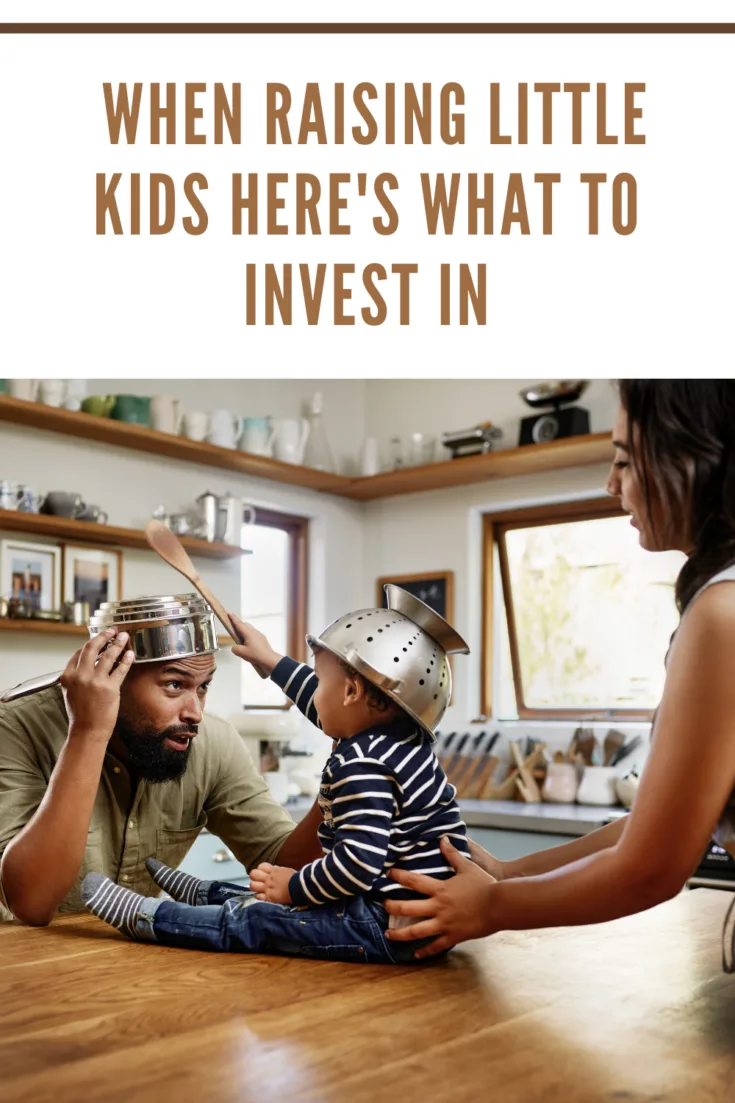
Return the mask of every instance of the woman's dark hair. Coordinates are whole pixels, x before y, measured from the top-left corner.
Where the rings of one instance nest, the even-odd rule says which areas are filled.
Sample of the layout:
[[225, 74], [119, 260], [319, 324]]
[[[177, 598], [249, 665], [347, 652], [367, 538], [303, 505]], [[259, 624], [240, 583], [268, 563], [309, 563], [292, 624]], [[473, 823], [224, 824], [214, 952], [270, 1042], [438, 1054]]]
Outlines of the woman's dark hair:
[[666, 532], [653, 534], [658, 539], [673, 531], [686, 532], [691, 552], [678, 577], [676, 587], [676, 603], [682, 614], [700, 587], [721, 570], [735, 562], [735, 380], [623, 380], [618, 383], [621, 402], [627, 414], [629, 426], [627, 443], [633, 467], [640, 477], [651, 524], [655, 524], [651, 506], [655, 496]]

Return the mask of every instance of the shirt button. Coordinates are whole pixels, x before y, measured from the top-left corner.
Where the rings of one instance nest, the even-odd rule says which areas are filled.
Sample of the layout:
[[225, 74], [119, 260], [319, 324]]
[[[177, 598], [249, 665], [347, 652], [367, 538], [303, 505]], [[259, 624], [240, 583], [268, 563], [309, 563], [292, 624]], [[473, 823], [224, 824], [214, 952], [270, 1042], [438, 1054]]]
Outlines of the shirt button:
[[127, 875], [122, 875], [121, 880], [124, 882], [128, 883], [132, 880], [132, 876], [125, 874]]
[[135, 820], [133, 819], [132, 818], [129, 822], [128, 826], [132, 829], [135, 828]]
[[114, 774], [120, 774], [121, 770], [122, 769], [118, 766], [114, 766], [113, 769]]

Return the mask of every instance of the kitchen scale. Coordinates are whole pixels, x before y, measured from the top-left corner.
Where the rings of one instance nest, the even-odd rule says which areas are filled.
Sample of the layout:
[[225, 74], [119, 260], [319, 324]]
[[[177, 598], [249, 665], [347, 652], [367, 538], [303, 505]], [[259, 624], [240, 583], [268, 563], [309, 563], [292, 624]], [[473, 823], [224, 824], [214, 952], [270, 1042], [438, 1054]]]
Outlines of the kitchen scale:
[[520, 396], [533, 409], [550, 407], [552, 411], [523, 418], [520, 424], [519, 446], [551, 442], [557, 439], [578, 435], [584, 435], [590, 433], [590, 420], [588, 410], [572, 405], [580, 398], [589, 385], [589, 381], [560, 381], [555, 383], [542, 383], [520, 392]]

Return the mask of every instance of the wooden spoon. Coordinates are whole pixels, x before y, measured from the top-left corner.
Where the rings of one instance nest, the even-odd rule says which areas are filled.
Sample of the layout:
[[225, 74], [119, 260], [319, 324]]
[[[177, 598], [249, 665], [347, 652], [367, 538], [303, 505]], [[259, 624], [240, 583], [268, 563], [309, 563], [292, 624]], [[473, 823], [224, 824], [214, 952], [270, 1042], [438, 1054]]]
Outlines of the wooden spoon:
[[[226, 630], [237, 643], [242, 642], [240, 636], [223, 606], [198, 574], [189, 556], [177, 537], [168, 527], [158, 520], [150, 520], [145, 527], [146, 538], [150, 546], [159, 556], [188, 580], [211, 607]], [[256, 664], [251, 664], [261, 678], [267, 679], [270, 675]]]

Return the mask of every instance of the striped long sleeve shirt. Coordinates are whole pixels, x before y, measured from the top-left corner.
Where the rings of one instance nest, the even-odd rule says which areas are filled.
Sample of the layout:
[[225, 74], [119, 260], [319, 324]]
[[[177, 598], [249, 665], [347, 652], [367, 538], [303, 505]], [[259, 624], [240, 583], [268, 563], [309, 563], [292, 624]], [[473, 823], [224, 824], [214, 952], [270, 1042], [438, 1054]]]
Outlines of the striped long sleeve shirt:
[[[322, 905], [355, 895], [364, 895], [383, 903], [387, 897], [410, 898], [418, 896], [386, 876], [393, 867], [444, 879], [454, 874], [438, 848], [441, 836], [448, 835], [454, 846], [469, 858], [465, 825], [460, 818], [455, 789], [447, 780], [427, 736], [406, 714], [388, 724], [377, 726], [338, 743], [327, 762], [321, 781], [319, 801], [323, 819], [318, 834], [325, 855], [295, 873], [289, 883], [291, 899], [297, 905]], [[314, 725], [321, 726], [312, 701], [319, 682], [312, 668], [284, 657], [271, 676]]]

